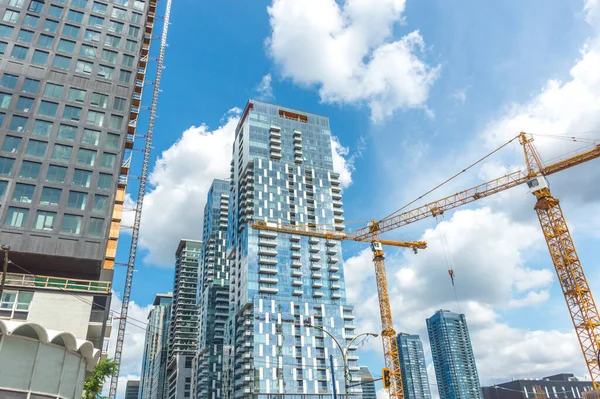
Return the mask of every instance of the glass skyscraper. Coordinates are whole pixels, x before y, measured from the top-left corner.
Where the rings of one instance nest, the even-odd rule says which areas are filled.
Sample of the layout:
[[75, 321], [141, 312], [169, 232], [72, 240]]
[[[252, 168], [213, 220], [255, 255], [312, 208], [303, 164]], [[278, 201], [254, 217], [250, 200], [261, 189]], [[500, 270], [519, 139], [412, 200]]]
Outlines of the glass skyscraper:
[[439, 310], [431, 317], [427, 319], [428, 332], [440, 399], [482, 399], [482, 394], [479, 379], [468, 330], [465, 314], [459, 314], [446, 310]]
[[397, 336], [398, 354], [402, 372], [402, 377], [405, 399], [431, 399], [431, 394], [428, 380], [427, 371], [423, 348], [419, 335], [411, 335], [400, 332]]
[[[335, 376], [338, 392], [343, 392], [344, 380], [341, 356], [334, 342], [325, 334], [311, 326], [320, 326], [335, 336], [343, 347], [355, 336], [354, 310], [346, 301], [340, 241], [258, 230], [250, 228], [251, 221], [279, 222], [297, 226], [325, 226], [338, 231], [345, 230], [339, 176], [333, 169], [329, 118], [259, 101], [250, 100], [237, 127], [232, 155], [227, 252], [230, 268], [230, 315], [226, 330], [227, 340], [224, 381], [226, 397], [245, 398], [277, 393], [331, 393], [331, 376], [328, 357], [331, 352], [335, 358]], [[348, 352], [351, 370], [360, 382], [355, 347]]]
[[226, 251], [228, 212], [230, 181], [215, 179], [208, 193], [204, 213], [203, 243], [198, 285], [199, 333], [198, 345], [196, 387], [196, 398], [201, 399], [221, 399], [224, 334], [229, 308], [229, 269]]
[[170, 318], [170, 312], [172, 301], [172, 293], [166, 294], [157, 294], [154, 301], [148, 317], [142, 366], [142, 370], [140, 388], [140, 399], [164, 399], [168, 355], [169, 334]]
[[360, 367], [360, 371], [362, 392], [362, 399], [377, 399], [376, 391], [375, 386], [374, 379], [368, 367]]

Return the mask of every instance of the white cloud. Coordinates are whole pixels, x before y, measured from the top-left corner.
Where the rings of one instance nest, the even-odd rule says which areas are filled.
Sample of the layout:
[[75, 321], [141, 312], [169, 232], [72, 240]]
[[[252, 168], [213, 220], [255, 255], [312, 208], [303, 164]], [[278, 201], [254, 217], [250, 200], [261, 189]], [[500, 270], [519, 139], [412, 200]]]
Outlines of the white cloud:
[[348, 147], [344, 147], [336, 136], [332, 136], [331, 142], [333, 155], [333, 167], [336, 172], [340, 174], [340, 178], [339, 178], [342, 188], [347, 188], [352, 182], [352, 173], [354, 170], [353, 157], [348, 157], [350, 150]]
[[453, 94], [453, 97], [459, 104], [464, 105], [467, 99], [467, 92], [469, 88], [468, 86], [463, 88], [455, 90]]
[[[122, 354], [118, 387], [117, 398], [123, 398], [127, 380], [140, 380], [140, 378], [145, 339], [145, 332], [147, 320], [151, 305], [143, 307], [131, 300], [128, 312], [129, 322], [126, 327], [125, 337]], [[109, 358], [114, 358], [116, 344], [120, 320], [114, 320], [109, 343]], [[119, 296], [113, 292], [111, 303], [111, 309], [113, 312], [113, 317], [117, 317], [121, 311], [122, 302]], [[106, 396], [110, 387], [110, 379], [107, 379], [102, 390]]]
[[584, 10], [586, 13], [586, 20], [591, 26], [595, 26], [597, 30], [600, 26], [600, 0], [586, 0], [585, 3]]
[[265, 75], [264, 75], [259, 84], [257, 88], [257, 91], [259, 95], [258, 97], [263, 100], [270, 100], [274, 98], [273, 88], [271, 87], [272, 77], [270, 73], [269, 73]]
[[429, 91], [439, 74], [439, 66], [432, 67], [423, 60], [424, 40], [418, 31], [414, 31], [399, 39], [393, 37], [393, 26], [401, 22], [406, 0], [346, 0], [338, 3], [334, 0], [274, 0], [268, 9], [272, 31], [267, 43], [269, 53], [280, 68], [282, 75], [301, 85], [318, 87], [321, 99], [326, 102], [359, 104], [365, 103], [370, 107], [372, 120], [379, 121], [404, 108], [426, 108]]

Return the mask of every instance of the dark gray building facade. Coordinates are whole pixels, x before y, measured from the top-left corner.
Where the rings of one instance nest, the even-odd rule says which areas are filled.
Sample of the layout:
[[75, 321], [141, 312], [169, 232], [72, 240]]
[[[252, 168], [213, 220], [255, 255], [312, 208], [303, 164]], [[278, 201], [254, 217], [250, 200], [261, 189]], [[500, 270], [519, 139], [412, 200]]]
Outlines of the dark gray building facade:
[[544, 398], [577, 399], [583, 398], [583, 393], [589, 391], [593, 390], [591, 381], [579, 381], [573, 374], [563, 373], [538, 379], [519, 379], [486, 387], [482, 387], [483, 399], [539, 399]]
[[373, 380], [374, 379], [368, 367], [361, 367], [359, 372], [361, 379], [362, 399], [377, 399], [376, 393], [375, 384]]

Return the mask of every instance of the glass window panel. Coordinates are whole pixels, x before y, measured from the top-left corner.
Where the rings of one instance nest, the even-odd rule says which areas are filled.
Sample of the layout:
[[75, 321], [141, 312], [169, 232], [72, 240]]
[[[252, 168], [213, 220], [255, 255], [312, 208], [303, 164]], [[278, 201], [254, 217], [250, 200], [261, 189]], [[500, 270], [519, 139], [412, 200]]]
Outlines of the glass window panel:
[[106, 14], [107, 10], [107, 5], [96, 1], [95, 0], [92, 7], [92, 11], [101, 14]]
[[88, 230], [88, 235], [92, 237], [102, 237], [104, 232], [104, 219], [98, 218], [90, 218], [90, 220]]
[[34, 99], [26, 97], [20, 96], [17, 102], [16, 109], [21, 112], [30, 112], [33, 104]]
[[137, 42], [132, 40], [127, 39], [126, 42], [126, 47], [125, 49], [130, 52], [135, 52], [137, 47]]
[[87, 194], [82, 192], [70, 191], [69, 193], [67, 205], [70, 208], [82, 210], [85, 210], [85, 208], [87, 200]]
[[108, 196], [96, 194], [94, 197], [93, 210], [93, 211], [100, 212], [104, 212], [107, 210], [108, 200]]
[[23, 208], [9, 207], [9, 208], [5, 222], [6, 225], [13, 227], [23, 227], [26, 223], [29, 210]]
[[65, 24], [65, 25], [63, 28], [63, 34], [66, 36], [74, 38], [77, 38], [80, 28], [77, 26]]
[[55, 160], [68, 162], [71, 160], [73, 149], [73, 147], [59, 144], [55, 144], [53, 150], [52, 155], [52, 159]]
[[82, 23], [84, 13], [73, 10], [69, 10], [67, 15], [67, 19], [70, 21], [78, 23]]
[[53, 123], [51, 122], [40, 120], [35, 120], [32, 132], [33, 135], [45, 137], [49, 137], [52, 129]]
[[110, 149], [118, 149], [119, 147], [120, 136], [116, 134], [109, 133], [108, 132], [107, 137], [106, 147]]
[[72, 120], [73, 121], [79, 121], [82, 108], [65, 105], [65, 108], [63, 114], [63, 118]]
[[122, 125], [123, 117], [121, 116], [115, 115], [111, 115], [110, 122], [110, 128], [116, 130], [120, 130]]
[[86, 28], [85, 35], [85, 40], [93, 42], [99, 42], [100, 40], [100, 33], [98, 32], [87, 29]]
[[126, 14], [127, 14], [126, 10], [114, 7], [112, 11], [112, 17], [119, 19], [125, 20], [126, 18]]
[[[14, 89], [16, 85], [18, 78], [18, 76], [9, 74], [4, 74], [0, 83], [1, 87], [5, 87], [7, 88]], [[1, 96], [3, 94], [1, 93], [0, 93]]]
[[47, 146], [47, 142], [40, 141], [38, 140], [34, 140], [30, 139], [27, 146], [26, 153], [28, 155], [38, 157], [43, 157], [45, 154]]
[[46, 181], [51, 182], [59, 183], [63, 183], [67, 180], [66, 179], [67, 168], [65, 167], [54, 165], [49, 165], [48, 172], [47, 171]]
[[38, 46], [46, 48], [51, 48], [52, 46], [53, 41], [54, 37], [42, 34], [42, 35], [39, 36], [37, 44], [38, 44]]
[[25, 1], [26, 0], [9, 0], [9, 6], [11, 6], [17, 8], [23, 8]]
[[31, 42], [33, 38], [34, 32], [22, 29], [19, 32], [17, 39], [19, 41], [26, 43], [31, 43]]
[[131, 22], [138, 24], [142, 24], [143, 20], [143, 15], [135, 12], [133, 12], [131, 18]]
[[0, 108], [5, 109], [7, 109], [9, 106], [12, 98], [12, 94], [4, 93], [0, 93]]
[[73, 53], [73, 52], [75, 48], [75, 42], [63, 39], [60, 39], [59, 42], [58, 46], [58, 50], [61, 51], [69, 53]]
[[72, 141], [74, 140], [76, 135], [77, 129], [76, 127], [67, 125], [62, 125], [62, 124], [59, 126], [58, 137], [60, 139]]
[[59, 104], [51, 102], [45, 101], [41, 101], [40, 104], [38, 112], [42, 115], [53, 116], [55, 116], [57, 111], [58, 105]]
[[36, 94], [38, 90], [40, 81], [35, 79], [27, 78], [26, 78], [24, 82], [23, 89], [22, 89], [24, 92]]
[[94, 125], [99, 127], [103, 125], [104, 117], [105, 114], [100, 112], [93, 111], [89, 110], [87, 116], [87, 123]]
[[35, 189], [35, 185], [29, 185], [20, 183], [16, 183], [12, 198], [13, 201], [21, 202], [26, 203], [31, 203], [32, 201]]
[[0, 113], [0, 126], [2, 126], [5, 116], [5, 113]]
[[54, 229], [55, 222], [57, 214], [55, 212], [45, 211], [37, 211], [37, 213], [34, 228], [40, 230], [45, 230], [50, 231]]
[[40, 168], [41, 164], [36, 162], [27, 161], [23, 161], [20, 172], [19, 173], [19, 177], [25, 178], [36, 179], [39, 175]]
[[113, 103], [113, 109], [119, 111], [124, 111], [125, 109], [126, 102], [127, 100], [123, 98], [115, 97]]
[[109, 35], [107, 35], [105, 39], [105, 45], [109, 47], [118, 48], [120, 44], [120, 38], [115, 36]]
[[96, 48], [95, 47], [83, 44], [82, 45], [80, 49], [80, 55], [83, 56], [93, 58], [95, 58], [97, 54], [96, 52]]
[[3, 17], [3, 21], [12, 23], [16, 23], [20, 15], [20, 12], [8, 9], [6, 9], [4, 14]]
[[108, 102], [108, 96], [100, 93], [92, 93], [91, 100], [91, 105], [93, 105], [102, 108], [107, 108]]
[[29, 11], [40, 13], [42, 10], [44, 6], [44, 3], [40, 1], [34, 0], [32, 0], [29, 5], [28, 10]]
[[129, 0], [114, 0], [115, 3], [126, 7], [128, 6]]
[[108, 31], [111, 32], [118, 33], [122, 33], [124, 25], [123, 23], [111, 20], [109, 22]]
[[10, 175], [15, 160], [11, 158], [0, 157], [0, 175]]
[[[62, 191], [61, 189], [49, 187], [43, 187], [43, 188], [40, 200], [40, 205], [53, 206], [58, 206], [59, 204]], [[67, 168], [57, 167], [54, 168], [65, 169]], [[56, 176], [55, 179], [60, 177], [61, 176]], [[64, 180], [64, 174], [63, 176], [63, 182]]]
[[92, 73], [93, 65], [93, 63], [85, 61], [79, 60], [78, 59], [76, 66], [76, 70], [75, 70], [77, 73], [88, 74], [88, 75]]
[[11, 57], [19, 60], [23, 60], [27, 57], [28, 48], [22, 46], [14, 45], [11, 53]]
[[77, 162], [78, 164], [90, 166], [94, 166], [97, 152], [93, 150], [81, 149], [79, 149], [77, 158]]
[[140, 29], [139, 27], [133, 26], [129, 26], [129, 31], [128, 29], [129, 36], [135, 37], [137, 38], [139, 37]]
[[122, 65], [128, 67], [133, 67], [134, 59], [134, 57], [126, 54], [123, 54], [123, 61]]
[[90, 187], [91, 180], [92, 176], [92, 172], [78, 169], [75, 169], [73, 179], [73, 185], [83, 187]]
[[8, 186], [8, 182], [6, 181], [0, 181], [0, 198], [4, 198]]
[[111, 188], [112, 182], [112, 175], [110, 174], [100, 173], [99, 175], [98, 184], [98, 188], [107, 190]]
[[80, 8], [86, 8], [87, 2], [87, 0], [71, 0], [70, 3], [72, 6]]
[[39, 18], [38, 16], [30, 15], [29, 14], [25, 16], [23, 23], [24, 26], [27, 26], [32, 28], [36, 28], [39, 20]]
[[119, 81], [123, 83], [130, 83], [131, 79], [132, 71], [120, 70], [119, 77]]
[[99, 77], [103, 77], [107, 79], [112, 79], [114, 72], [114, 68], [112, 67], [101, 65], [99, 65], [98, 70], [98, 75]]
[[74, 88], [70, 88], [68, 95], [68, 100], [70, 101], [83, 103], [85, 100], [86, 95], [86, 91]]
[[3, 37], [10, 38], [12, 34], [14, 28], [10, 26], [4, 25], [0, 25], [0, 36]]
[[47, 83], [44, 92], [44, 96], [47, 97], [54, 98], [58, 99], [61, 98], [64, 87], [62, 85], [51, 83]]
[[13, 116], [10, 123], [9, 128], [11, 130], [20, 132], [24, 130], [28, 120], [28, 118], [21, 116], [17, 115], [13, 115]]
[[54, 17], [61, 18], [63, 10], [63, 8], [55, 5], [51, 5], [49, 9], [49, 15]]
[[113, 51], [107, 50], [102, 50], [101, 60], [114, 64], [116, 64], [117, 55], [118, 53]]
[[102, 25], [103, 27], [104, 19], [105, 18], [97, 16], [93, 15], [90, 15], [89, 20], [89, 25], [92, 26], [101, 27]]
[[58, 25], [59, 25], [57, 21], [50, 20], [46, 20], [44, 23], [43, 28], [44, 31], [54, 33], [57, 31]]
[[7, 44], [6, 42], [0, 42], [0, 54], [4, 54], [6, 52]]
[[139, 11], [143, 11], [145, 8], [145, 2], [140, 0], [134, 0], [133, 3], [133, 8]]
[[107, 168], [113, 168], [115, 164], [116, 160], [116, 154], [104, 153], [102, 157], [102, 167]]
[[81, 141], [83, 144], [98, 145], [100, 136], [100, 132], [88, 129], [84, 129], [82, 139]]
[[65, 214], [63, 220], [61, 231], [62, 233], [79, 234], [80, 232], [83, 216]]
[[20, 144], [22, 140], [22, 138], [20, 137], [7, 135], [4, 140], [2, 147], [2, 151], [11, 153], [15, 153], [18, 152]]
[[63, 56], [59, 55], [55, 55], [54, 61], [53, 63], [53, 67], [57, 67], [56, 68], [68, 70], [70, 65], [71, 59], [70, 57]]

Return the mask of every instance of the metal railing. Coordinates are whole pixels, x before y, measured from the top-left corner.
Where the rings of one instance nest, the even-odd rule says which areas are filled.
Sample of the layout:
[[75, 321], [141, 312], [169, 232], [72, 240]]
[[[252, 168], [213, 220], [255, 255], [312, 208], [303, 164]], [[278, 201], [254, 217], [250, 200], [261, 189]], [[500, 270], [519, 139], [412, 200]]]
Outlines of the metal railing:
[[[38, 288], [53, 289], [62, 289], [70, 291], [78, 291], [102, 293], [110, 293], [111, 282], [73, 279], [35, 275], [31, 275], [11, 273], [6, 273], [6, 286], [14, 286]], [[3, 275], [0, 272], [0, 277]]]

